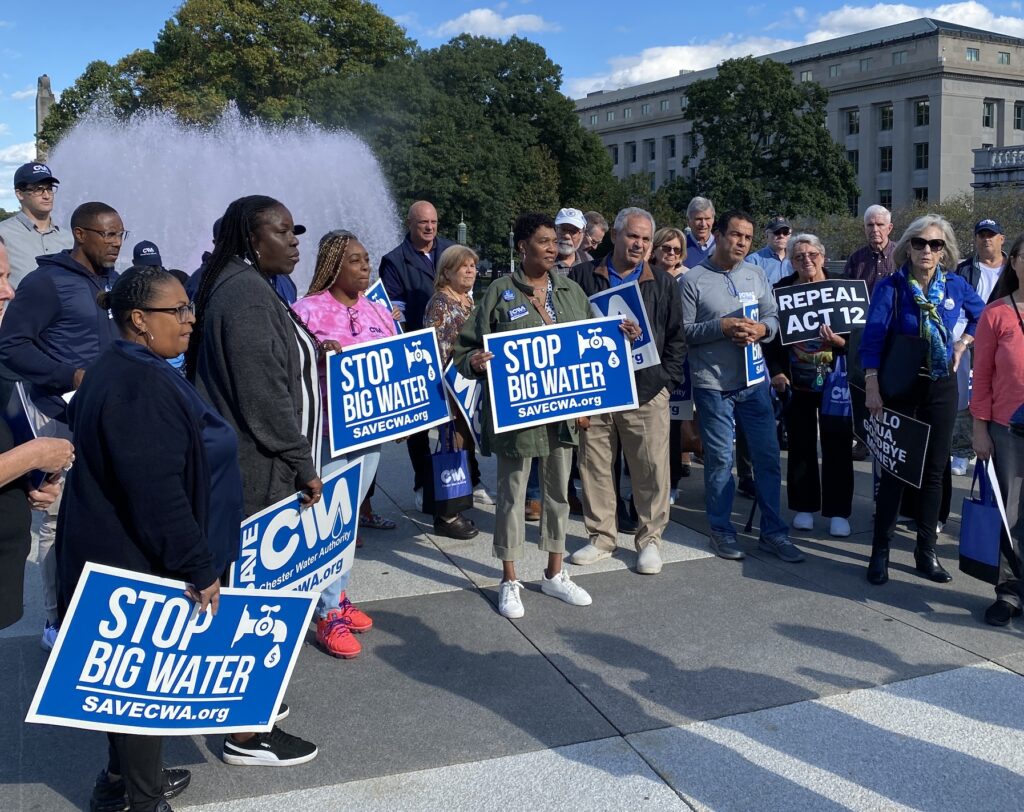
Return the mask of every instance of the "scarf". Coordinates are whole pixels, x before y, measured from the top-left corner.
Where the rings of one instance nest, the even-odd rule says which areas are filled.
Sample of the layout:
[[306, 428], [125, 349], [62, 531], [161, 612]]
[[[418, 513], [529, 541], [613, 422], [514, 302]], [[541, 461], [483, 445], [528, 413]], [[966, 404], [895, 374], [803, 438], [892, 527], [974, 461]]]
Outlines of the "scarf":
[[938, 307], [945, 300], [946, 282], [945, 274], [940, 266], [936, 269], [932, 282], [926, 295], [918, 281], [914, 278], [908, 266], [904, 270], [906, 281], [920, 310], [920, 336], [928, 342], [929, 349], [926, 355], [925, 363], [930, 379], [935, 380], [949, 375], [949, 363], [947, 349], [949, 338], [949, 332], [942, 320]]

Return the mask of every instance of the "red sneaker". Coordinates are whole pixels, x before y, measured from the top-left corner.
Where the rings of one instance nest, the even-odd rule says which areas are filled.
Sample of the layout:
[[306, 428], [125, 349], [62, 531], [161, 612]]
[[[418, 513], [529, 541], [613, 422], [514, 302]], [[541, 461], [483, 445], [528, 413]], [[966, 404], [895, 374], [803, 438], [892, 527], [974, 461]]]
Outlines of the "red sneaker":
[[341, 592], [339, 607], [341, 615], [349, 624], [351, 631], [355, 633], [362, 633], [371, 629], [373, 625], [373, 621], [366, 613], [354, 606], [348, 598], [345, 592]]
[[350, 624], [339, 609], [335, 609], [328, 612], [327, 618], [317, 620], [317, 639], [321, 646], [330, 654], [339, 658], [348, 659], [356, 657], [361, 651], [361, 645], [353, 636]]

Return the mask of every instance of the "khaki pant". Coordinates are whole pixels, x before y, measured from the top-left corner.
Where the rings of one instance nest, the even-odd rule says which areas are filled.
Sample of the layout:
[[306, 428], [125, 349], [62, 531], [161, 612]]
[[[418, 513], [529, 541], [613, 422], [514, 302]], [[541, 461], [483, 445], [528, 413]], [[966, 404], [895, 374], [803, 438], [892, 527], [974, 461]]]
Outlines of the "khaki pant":
[[[522, 557], [525, 533], [524, 499], [532, 458], [505, 457], [499, 454], [497, 458], [497, 478], [496, 523], [493, 546], [493, 555], [501, 561], [516, 561]], [[564, 553], [569, 511], [567, 491], [572, 451], [572, 447], [556, 447], [546, 457], [539, 457], [541, 500], [542, 506], [539, 549], [551, 553]]]
[[664, 389], [647, 403], [636, 409], [591, 417], [589, 430], [580, 433], [579, 463], [583, 494], [584, 520], [591, 544], [603, 550], [614, 551], [617, 537], [616, 496], [613, 479], [614, 463], [620, 443], [630, 472], [633, 497], [638, 516], [638, 528], [633, 542], [638, 552], [651, 543], [659, 545], [670, 515], [669, 494], [670, 457], [668, 391]]
[[55, 624], [58, 618], [57, 564], [54, 545], [55, 541], [58, 513], [62, 498], [59, 496], [45, 512], [39, 529], [38, 540], [38, 561], [42, 587], [43, 605], [47, 622]]

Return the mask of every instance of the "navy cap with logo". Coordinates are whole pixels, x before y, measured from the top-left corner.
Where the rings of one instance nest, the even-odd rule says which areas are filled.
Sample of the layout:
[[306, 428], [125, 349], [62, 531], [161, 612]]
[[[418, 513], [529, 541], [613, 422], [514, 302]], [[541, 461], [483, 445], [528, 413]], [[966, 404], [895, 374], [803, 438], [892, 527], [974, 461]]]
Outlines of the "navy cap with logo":
[[784, 229], [791, 229], [789, 222], [783, 216], [778, 216], [771, 219], [768, 223], [766, 229], [770, 232], [775, 233]]
[[51, 182], [59, 185], [59, 180], [53, 176], [51, 171], [47, 165], [37, 162], [32, 162], [20, 166], [16, 171], [14, 177], [14, 186], [16, 189], [22, 186], [44, 182]]
[[975, 236], [983, 231], [987, 231], [997, 235], [1004, 233], [998, 222], [993, 219], [988, 218], [977, 221], [974, 230]]
[[158, 248], [152, 241], [141, 241], [135, 245], [133, 252], [133, 263], [136, 265], [162, 267], [162, 260]]

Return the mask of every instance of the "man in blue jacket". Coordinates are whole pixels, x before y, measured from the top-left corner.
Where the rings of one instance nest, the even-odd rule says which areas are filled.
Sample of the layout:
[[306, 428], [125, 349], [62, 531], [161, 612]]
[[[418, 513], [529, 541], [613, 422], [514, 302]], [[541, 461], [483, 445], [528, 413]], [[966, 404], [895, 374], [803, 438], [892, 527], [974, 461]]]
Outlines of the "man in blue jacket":
[[[67, 424], [66, 403], [62, 396], [79, 388], [88, 367], [120, 334], [108, 311], [101, 309], [95, 299], [101, 291], [108, 290], [118, 276], [113, 269], [126, 234], [119, 213], [105, 203], [91, 202], [80, 205], [71, 216], [72, 249], [38, 257], [38, 267], [23, 278], [0, 326], [0, 364], [29, 385], [29, 394], [36, 406], [48, 417]], [[56, 563], [53, 549], [59, 500], [52, 505], [40, 529], [39, 552], [46, 617], [41, 646], [50, 651], [57, 637]]]
[[[438, 217], [436, 209], [430, 202], [421, 200], [413, 203], [409, 210], [407, 219], [408, 231], [402, 243], [383, 257], [379, 267], [379, 276], [393, 305], [403, 313], [405, 332], [422, 329], [426, 305], [433, 294], [436, 267], [441, 254], [454, 243], [438, 235]], [[425, 484], [432, 479], [431, 460], [428, 432], [422, 432], [408, 437], [407, 448], [414, 471], [414, 487], [418, 509], [433, 513], [433, 505], [423, 498]]]

